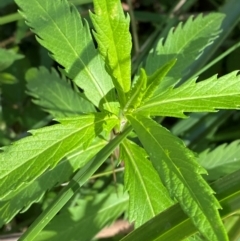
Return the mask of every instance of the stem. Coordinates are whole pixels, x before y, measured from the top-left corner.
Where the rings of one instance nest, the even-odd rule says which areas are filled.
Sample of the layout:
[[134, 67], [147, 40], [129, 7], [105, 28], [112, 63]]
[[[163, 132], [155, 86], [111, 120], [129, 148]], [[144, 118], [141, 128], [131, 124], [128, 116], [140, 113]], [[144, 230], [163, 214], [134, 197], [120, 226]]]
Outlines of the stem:
[[125, 139], [132, 130], [132, 126], [129, 126], [121, 133], [104, 147], [96, 156], [81, 169], [77, 173], [66, 187], [62, 189], [55, 201], [50, 205], [44, 211], [33, 223], [24, 234], [20, 237], [19, 241], [33, 241], [36, 237], [61, 209], [79, 189], [82, 185], [86, 183], [88, 180], [102, 164], [110, 155], [115, 148], [120, 144], [123, 139]]
[[212, 66], [228, 55], [235, 50], [240, 47], [240, 42], [238, 42], [226, 51], [220, 55], [208, 64], [194, 75], [194, 77], [198, 76], [204, 72]]

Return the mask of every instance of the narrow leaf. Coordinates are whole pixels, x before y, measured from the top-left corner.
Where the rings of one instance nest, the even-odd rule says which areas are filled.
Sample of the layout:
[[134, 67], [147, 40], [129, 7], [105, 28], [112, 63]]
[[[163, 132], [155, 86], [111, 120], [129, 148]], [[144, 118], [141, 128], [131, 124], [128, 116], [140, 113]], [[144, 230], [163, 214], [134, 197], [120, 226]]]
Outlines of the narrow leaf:
[[26, 74], [28, 93], [29, 94], [36, 98], [33, 102], [38, 105], [42, 107], [44, 110], [49, 112], [52, 116], [57, 117], [75, 116], [84, 113], [95, 112], [95, 108], [90, 102], [83, 98], [81, 94], [73, 90], [70, 83], [64, 78], [60, 78], [58, 74], [53, 68], [51, 73], [44, 67], [40, 67], [39, 69], [31, 68]]
[[127, 96], [127, 102], [124, 108], [124, 111], [127, 112], [131, 112], [135, 109], [141, 104], [143, 96], [144, 96], [147, 84], [147, 77], [146, 73], [144, 69], [141, 69], [139, 78], [136, 80], [132, 87]]
[[236, 74], [239, 72], [237, 70], [218, 79], [216, 75], [204, 81], [196, 83], [196, 79], [187, 82], [177, 88], [170, 88], [162, 94], [157, 96], [153, 98], [147, 102], [136, 111], [145, 115], [160, 116], [185, 117], [184, 112], [213, 112], [219, 109], [238, 109], [240, 106], [240, 76]]
[[170, 198], [168, 193], [166, 189], [163, 185], [156, 171], [153, 167], [151, 163], [147, 158], [147, 154], [144, 149], [129, 140], [125, 139], [121, 146], [121, 157], [125, 164], [125, 170], [124, 179], [125, 187], [129, 192], [129, 218], [131, 222], [135, 221], [135, 228], [141, 225], [162, 211], [171, 206], [173, 202]]
[[59, 120], [61, 124], [59, 124], [37, 130], [31, 131], [32, 136], [24, 138], [10, 146], [5, 147], [0, 155], [0, 167], [1, 171], [0, 176], [0, 183], [1, 187], [0, 194], [1, 199], [10, 197], [14, 190], [15, 190], [24, 188], [28, 183], [33, 181], [45, 171], [52, 168], [63, 158], [80, 146], [87, 148], [94, 138], [101, 133], [103, 129], [110, 131], [117, 123], [117, 117], [105, 115], [101, 113], [94, 114], [84, 115], [78, 117], [61, 119]]
[[171, 60], [175, 58], [178, 60], [175, 66], [171, 70], [161, 83], [155, 95], [160, 93], [167, 88], [175, 84], [183, 77], [188, 73], [189, 67], [195, 59], [197, 59], [202, 53], [205, 48], [212, 43], [214, 39], [218, 36], [221, 23], [225, 15], [218, 13], [211, 13], [206, 16], [198, 15], [194, 20], [191, 16], [184, 25], [181, 23], [175, 28], [170, 31], [164, 43], [163, 39], [161, 39], [159, 41], [156, 47], [149, 54], [146, 65], [146, 71], [149, 75], [153, 74], [156, 70], [167, 63]]
[[69, 4], [67, 0], [56, 0], [52, 1], [46, 0], [34, 0], [30, 1], [22, 0], [16, 0], [16, 2], [22, 10], [21, 13], [27, 20], [28, 24], [37, 35], [37, 41], [51, 52], [51, 56], [60, 64], [63, 66], [66, 73], [69, 78], [73, 79], [76, 84], [83, 89], [86, 97], [95, 105], [102, 109], [105, 109], [114, 113], [118, 111], [116, 106], [114, 88], [111, 78], [105, 70], [104, 63], [94, 46], [87, 22], [86, 21], [84, 26], [80, 16], [75, 6]]
[[223, 241], [228, 239], [218, 212], [220, 206], [211, 189], [201, 176], [201, 174], [206, 174], [206, 171], [196, 162], [196, 158], [192, 152], [188, 149], [185, 146], [181, 140], [174, 136], [166, 129], [152, 120], [148, 118], [140, 116], [129, 116], [128, 117], [140, 139], [144, 147], [147, 151], [154, 166], [159, 174], [162, 181], [167, 188], [171, 196], [177, 199], [185, 213], [191, 218], [194, 224], [205, 237], [210, 241]]
[[72, 153], [71, 153], [65, 158], [54, 168], [45, 172], [35, 180], [27, 184], [23, 189], [19, 190], [13, 190], [11, 193], [11, 198], [4, 200], [0, 201], [0, 227], [10, 221], [17, 213], [22, 212], [28, 209], [34, 202], [38, 202], [43, 196], [45, 193], [56, 185], [68, 181], [75, 171], [86, 164], [98, 151], [106, 145], [106, 141], [101, 139], [97, 139], [90, 146], [85, 149], [81, 147]]
[[95, 14], [90, 14], [93, 24], [97, 32], [94, 35], [98, 43], [99, 50], [106, 62], [111, 74], [114, 78], [114, 84], [118, 92], [121, 104], [125, 104], [125, 94], [130, 90], [131, 78], [131, 46], [132, 48], [131, 36], [129, 30], [129, 24], [130, 20], [129, 16], [125, 17], [121, 4], [120, 0], [93, 0]]
[[[73, 241], [77, 240], [86, 241], [92, 240], [93, 237], [105, 226], [110, 224], [118, 218], [127, 208], [128, 201], [128, 197], [127, 193], [123, 194], [122, 186], [118, 186], [118, 195], [114, 190], [110, 189], [110, 191], [102, 193], [92, 197], [92, 200], [84, 200], [79, 199], [74, 207], [71, 207], [66, 210], [64, 210], [52, 220], [49, 224], [39, 235], [35, 240], [38, 241], [48, 240], [51, 241]], [[91, 231], [88, 229], [91, 228]]]

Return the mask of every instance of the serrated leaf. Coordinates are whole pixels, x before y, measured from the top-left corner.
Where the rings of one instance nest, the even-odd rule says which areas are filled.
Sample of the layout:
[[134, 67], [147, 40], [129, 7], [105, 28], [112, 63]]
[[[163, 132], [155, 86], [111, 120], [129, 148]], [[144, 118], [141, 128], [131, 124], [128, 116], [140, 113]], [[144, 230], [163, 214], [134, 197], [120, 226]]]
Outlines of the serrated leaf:
[[61, 119], [57, 120], [62, 124], [59, 124], [37, 130], [31, 131], [32, 136], [24, 138], [16, 142], [11, 146], [4, 147], [3, 151], [0, 155], [0, 183], [1, 187], [0, 194], [0, 199], [9, 198], [13, 190], [21, 189], [40, 176], [43, 172], [56, 166], [59, 161], [80, 146], [84, 149], [91, 144], [92, 140], [104, 130], [109, 131], [117, 124], [117, 118], [115, 117], [100, 113], [96, 113], [94, 114], [84, 115], [77, 117]]
[[130, 112], [137, 108], [141, 103], [142, 101], [143, 96], [144, 96], [147, 85], [147, 77], [146, 73], [144, 69], [141, 69], [139, 78], [136, 80], [131, 89], [127, 95], [127, 102], [124, 108], [125, 113], [126, 112]]
[[30, 1], [22, 0], [16, 0], [16, 2], [22, 10], [21, 13], [27, 20], [28, 25], [32, 28], [33, 32], [37, 34], [37, 39], [41, 45], [48, 49], [51, 53], [51, 55], [57, 62], [63, 66], [68, 77], [72, 79], [77, 85], [83, 89], [86, 97], [95, 105], [102, 109], [115, 113], [117, 112], [116, 99], [113, 84], [111, 78], [105, 70], [104, 63], [94, 46], [87, 22], [86, 21], [84, 26], [77, 9], [66, 0], [56, 0], [52, 1], [46, 0], [34, 0]]
[[18, 60], [23, 58], [25, 56], [16, 53], [12, 50], [8, 50], [0, 48], [0, 71], [2, 71], [7, 68], [11, 65], [12, 65], [14, 61]]
[[158, 69], [150, 76], [148, 76], [147, 83], [147, 88], [145, 92], [144, 97], [143, 96], [144, 102], [145, 102], [152, 97], [154, 93], [159, 86], [162, 81], [167, 74], [173, 67], [175, 64], [177, 60], [176, 59], [172, 59], [174, 60], [171, 60], [163, 66]]
[[125, 187], [129, 192], [129, 218], [131, 222], [135, 221], [135, 228], [141, 225], [159, 213], [169, 207], [174, 203], [171, 199], [166, 189], [163, 185], [156, 171], [153, 167], [151, 163], [147, 158], [147, 154], [144, 149], [140, 147], [134, 143], [130, 141], [125, 139], [121, 145], [121, 159], [124, 161], [125, 165], [124, 179]]
[[131, 46], [132, 48], [131, 36], [129, 30], [129, 24], [130, 20], [129, 16], [125, 17], [121, 4], [120, 0], [93, 0], [95, 14], [90, 14], [92, 21], [96, 31], [94, 35], [97, 41], [99, 50], [106, 62], [111, 74], [114, 78], [113, 77], [114, 84], [118, 92], [120, 101], [124, 106], [126, 100], [124, 95], [130, 90], [131, 78]]
[[240, 141], [236, 140], [228, 145], [227, 144], [223, 144], [219, 146], [212, 150], [208, 149], [203, 152], [199, 154], [199, 158], [198, 162], [206, 169], [207, 169], [209, 175], [205, 179], [211, 180], [215, 180], [240, 169], [240, 147], [239, 149]]
[[175, 66], [171, 70], [161, 83], [158, 89], [155, 94], [159, 94], [167, 88], [175, 84], [183, 77], [188, 73], [189, 67], [194, 60], [198, 58], [206, 47], [212, 43], [214, 39], [218, 36], [219, 31], [224, 15], [219, 13], [211, 13], [206, 16], [198, 15], [194, 20], [191, 16], [184, 25], [181, 22], [175, 29], [171, 29], [164, 43], [163, 44], [163, 39], [160, 39], [155, 49], [151, 50], [147, 59], [146, 66], [146, 72], [150, 75], [154, 73], [157, 69], [166, 64], [170, 60], [175, 58], [178, 60]]
[[10, 221], [18, 212], [22, 212], [28, 209], [34, 202], [38, 202], [47, 191], [52, 188], [57, 184], [59, 184], [68, 181], [75, 171], [87, 163], [107, 142], [102, 139], [96, 139], [90, 146], [85, 149], [81, 147], [72, 153], [71, 153], [58, 164], [54, 169], [48, 170], [32, 182], [28, 183], [24, 188], [19, 191], [14, 189], [11, 193], [11, 198], [6, 200], [0, 201], [0, 227], [4, 224]]
[[220, 206], [217, 200], [214, 196], [212, 190], [202, 177], [201, 174], [206, 174], [206, 171], [198, 164], [194, 155], [189, 149], [187, 149], [181, 140], [174, 136], [166, 129], [152, 120], [148, 118], [139, 115], [137, 116], [129, 115], [128, 118], [133, 126], [150, 158], [160, 177], [172, 197], [177, 199], [185, 213], [191, 218], [194, 224], [203, 235], [210, 241], [223, 241], [228, 239], [218, 212]]
[[[51, 241], [72, 241], [76, 240], [87, 241], [92, 240], [93, 237], [105, 226], [112, 223], [115, 220], [127, 209], [128, 203], [128, 197], [127, 193], [123, 194], [121, 186], [118, 186], [118, 195], [113, 189], [109, 191], [99, 194], [95, 195], [91, 201], [78, 199], [76, 206], [68, 208], [69, 209], [63, 211], [53, 219], [53, 220], [39, 235], [35, 240], [38, 241], [48, 240]], [[88, 229], [91, 228], [91, 231]]]
[[58, 74], [54, 69], [50, 72], [44, 67], [40, 67], [39, 69], [31, 68], [26, 74], [27, 86], [28, 90], [28, 94], [36, 98], [33, 102], [38, 105], [42, 107], [44, 110], [49, 112], [52, 116], [57, 117], [75, 116], [84, 113], [95, 112], [94, 106], [88, 101], [81, 96], [81, 94], [73, 90], [70, 83], [64, 78], [60, 78]]
[[237, 76], [238, 71], [234, 71], [218, 79], [216, 75], [206, 80], [196, 83], [196, 79], [188, 81], [176, 89], [171, 87], [162, 94], [155, 97], [150, 100], [136, 110], [138, 112], [145, 115], [158, 116], [168, 116], [184, 118], [185, 117], [184, 112], [214, 112], [218, 109], [238, 109], [240, 106], [240, 75]]

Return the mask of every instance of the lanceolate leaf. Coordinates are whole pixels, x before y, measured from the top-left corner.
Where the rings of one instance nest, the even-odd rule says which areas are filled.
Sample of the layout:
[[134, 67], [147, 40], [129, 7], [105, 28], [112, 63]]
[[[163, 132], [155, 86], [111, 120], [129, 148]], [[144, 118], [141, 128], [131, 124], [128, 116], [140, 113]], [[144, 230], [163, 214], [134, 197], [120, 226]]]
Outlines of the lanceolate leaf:
[[16, 142], [11, 146], [5, 147], [3, 152], [0, 155], [0, 167], [1, 171], [0, 178], [0, 183], [1, 187], [0, 194], [1, 199], [11, 196], [12, 190], [23, 188], [42, 174], [45, 170], [53, 168], [59, 161], [80, 146], [84, 149], [89, 145], [96, 136], [100, 134], [103, 129], [110, 131], [117, 123], [116, 117], [107, 115], [100, 113], [84, 115], [78, 117], [61, 119], [59, 120], [61, 124], [55, 125], [37, 130], [31, 131], [32, 136], [24, 138]]
[[28, 94], [29, 94], [35, 97], [34, 103], [40, 106], [45, 110], [49, 112], [52, 116], [57, 117], [75, 116], [82, 113], [95, 112], [94, 106], [88, 101], [81, 96], [81, 94], [73, 90], [70, 83], [64, 78], [60, 78], [58, 74], [53, 68], [51, 73], [44, 67], [40, 67], [39, 70], [35, 68], [30, 69], [26, 74], [27, 86], [29, 90]]
[[124, 111], [127, 112], [132, 111], [141, 104], [146, 88], [147, 84], [147, 77], [146, 73], [144, 69], [141, 69], [139, 78], [136, 80], [127, 96], [127, 102], [124, 108]]
[[171, 206], [173, 202], [170, 198], [168, 193], [166, 189], [163, 185], [156, 171], [153, 167], [151, 163], [147, 158], [147, 154], [144, 149], [129, 140], [125, 139], [121, 146], [121, 158], [125, 164], [125, 172], [124, 176], [125, 186], [129, 193], [130, 198], [129, 203], [129, 217], [131, 222], [135, 221], [135, 228], [141, 225], [162, 211]]
[[125, 94], [130, 90], [131, 78], [131, 46], [132, 48], [131, 36], [129, 30], [129, 23], [130, 21], [129, 16], [125, 17], [121, 4], [120, 0], [93, 0], [94, 6], [95, 14], [91, 14], [91, 18], [94, 26], [96, 30], [95, 36], [98, 43], [99, 50], [102, 55], [106, 61], [111, 73], [114, 77], [113, 81], [116, 88], [118, 92], [121, 103], [125, 105]]
[[213, 191], [204, 180], [201, 175], [207, 173], [196, 161], [194, 154], [188, 149], [185, 146], [181, 140], [174, 136], [167, 130], [157, 123], [148, 118], [140, 116], [130, 116], [129, 114], [128, 118], [132, 124], [142, 143], [148, 153], [153, 164], [172, 197], [178, 200], [182, 208], [191, 218], [194, 224], [205, 237], [210, 241], [220, 241], [228, 240], [220, 217], [218, 211], [220, 206], [217, 200], [213, 195]]
[[84, 165], [102, 148], [106, 145], [106, 141], [102, 139], [97, 138], [90, 146], [83, 150], [82, 146], [72, 153], [71, 153], [58, 164], [54, 169], [48, 170], [32, 182], [28, 183], [23, 189], [19, 190], [11, 190], [11, 198], [1, 201], [0, 202], [0, 227], [4, 224], [8, 222], [19, 212], [28, 209], [31, 204], [40, 200], [45, 193], [47, 191], [56, 185], [64, 182], [68, 181], [75, 171]]
[[240, 75], [237, 76], [237, 70], [218, 79], [216, 75], [204, 81], [196, 83], [195, 79], [187, 82], [177, 88], [170, 88], [164, 92], [164, 93], [153, 98], [147, 102], [137, 110], [140, 114], [156, 116], [162, 116], [185, 117], [184, 112], [213, 112], [217, 109], [235, 109], [240, 107]]
[[83, 89], [86, 96], [92, 103], [102, 109], [106, 109], [112, 112], [116, 112], [115, 96], [113, 88], [114, 88], [112, 81], [105, 69], [103, 61], [94, 46], [92, 38], [89, 29], [88, 24], [83, 25], [81, 18], [77, 10], [73, 5], [69, 5], [68, 0], [56, 0], [52, 1], [46, 0], [34, 0], [30, 1], [22, 0], [15, 0], [22, 10], [22, 13], [27, 20], [27, 22], [32, 29], [37, 35], [37, 39], [40, 43], [42, 45], [50, 51], [53, 58], [64, 67], [68, 77], [75, 80], [73, 81]]
[[52, 222], [40, 233], [38, 237], [33, 240], [40, 241], [46, 240], [53, 241], [73, 241], [77, 240], [86, 241], [92, 240], [93, 237], [105, 226], [110, 224], [114, 221], [127, 209], [128, 203], [128, 196], [125, 192], [124, 195], [121, 185], [118, 188], [118, 195], [114, 190], [110, 189], [109, 191], [93, 196], [92, 200], [78, 200], [76, 206], [64, 210], [52, 220]]
[[190, 17], [184, 25], [184, 27], [181, 22], [176, 28], [170, 31], [167, 38], [164, 43], [162, 38], [158, 43], [155, 49], [150, 52], [147, 60], [146, 67], [146, 71], [148, 75], [152, 75], [158, 68], [164, 65], [171, 60], [175, 58], [178, 60], [175, 66], [171, 70], [161, 83], [157, 91], [158, 92], [154, 94], [160, 93], [168, 87], [178, 82], [189, 71], [189, 67], [196, 58], [201, 54], [205, 47], [211, 44], [213, 40], [217, 37], [224, 15], [219, 13], [214, 13], [203, 17], [202, 15], [197, 16], [196, 18]]

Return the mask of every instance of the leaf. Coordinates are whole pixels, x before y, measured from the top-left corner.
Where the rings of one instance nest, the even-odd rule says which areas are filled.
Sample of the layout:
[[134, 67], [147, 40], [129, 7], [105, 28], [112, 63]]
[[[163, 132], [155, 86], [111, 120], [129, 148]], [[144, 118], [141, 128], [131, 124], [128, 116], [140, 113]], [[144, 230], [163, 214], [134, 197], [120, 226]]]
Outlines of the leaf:
[[219, 241], [228, 240], [220, 217], [218, 211], [220, 206], [211, 189], [201, 176], [201, 174], [206, 174], [206, 171], [196, 162], [196, 158], [192, 152], [188, 149], [185, 146], [181, 140], [174, 136], [166, 129], [152, 120], [148, 118], [139, 115], [137, 116], [131, 115], [127, 116], [141, 141], [160, 177], [163, 183], [167, 188], [171, 196], [177, 200], [186, 214], [191, 218], [194, 224], [203, 235], [210, 241]]
[[57, 117], [75, 116], [84, 113], [95, 112], [94, 106], [90, 102], [83, 98], [83, 96], [72, 89], [71, 84], [64, 78], [60, 78], [58, 74], [53, 68], [51, 73], [44, 67], [40, 67], [39, 69], [31, 68], [26, 74], [28, 93], [29, 94], [36, 98], [33, 102], [38, 105], [42, 107], [44, 110], [49, 112], [52, 116]]
[[216, 75], [206, 80], [196, 83], [195, 79], [188, 81], [176, 89], [171, 87], [162, 94], [155, 97], [150, 100], [136, 110], [138, 112], [145, 115], [158, 116], [166, 116], [179, 117], [183, 118], [186, 117], [183, 112], [213, 112], [217, 109], [238, 109], [240, 106], [240, 76], [236, 74], [239, 71], [235, 71], [217, 79]]
[[191, 16], [184, 25], [181, 23], [174, 29], [170, 31], [164, 43], [163, 44], [163, 39], [160, 39], [155, 49], [151, 50], [148, 56], [146, 64], [146, 71], [148, 75], [152, 75], [156, 70], [167, 63], [171, 60], [176, 58], [178, 61], [161, 83], [158, 89], [155, 94], [159, 94], [167, 88], [175, 84], [183, 77], [188, 73], [189, 67], [195, 59], [197, 59], [202, 53], [204, 49], [214, 41], [218, 35], [219, 31], [224, 15], [219, 13], [211, 13], [206, 16], [198, 15], [194, 20]]
[[54, 168], [45, 172], [35, 180], [27, 184], [23, 189], [19, 190], [13, 190], [11, 193], [11, 198], [1, 201], [0, 202], [0, 226], [10, 221], [18, 212], [22, 212], [28, 209], [34, 202], [38, 202], [42, 198], [46, 191], [48, 191], [56, 185], [68, 181], [75, 171], [86, 164], [107, 142], [101, 139], [96, 139], [90, 146], [83, 150], [82, 146], [72, 153], [71, 153], [65, 158]]
[[95, 14], [90, 14], [92, 21], [96, 31], [94, 34], [98, 44], [99, 50], [106, 62], [111, 74], [114, 78], [113, 77], [114, 84], [117, 90], [119, 95], [120, 102], [123, 106], [126, 102], [125, 95], [130, 89], [131, 81], [131, 49], [132, 45], [130, 32], [129, 31], [129, 24], [130, 20], [129, 16], [125, 17], [120, 0], [93, 0]]
[[201, 153], [200, 153], [198, 162], [207, 170], [209, 174], [206, 178], [208, 180], [215, 180], [240, 169], [240, 157], [239, 159], [240, 154], [240, 150], [239, 146], [240, 142], [239, 140], [237, 140], [227, 145], [228, 144], [223, 144], [219, 146], [212, 150], [208, 149]]
[[81, 241], [88, 241], [92, 239], [103, 227], [110, 224], [120, 216], [127, 209], [128, 199], [128, 195], [123, 193], [121, 186], [117, 188], [119, 189], [118, 194], [114, 193], [115, 191], [111, 189], [109, 191], [98, 194], [91, 199], [93, 200], [84, 200], [79, 199], [76, 206], [68, 208], [67, 210], [63, 210], [60, 214], [56, 216], [53, 220], [39, 235], [35, 240], [38, 241], [44, 240], [59, 241], [57, 240], [66, 241], [70, 241], [79, 240], [79, 237], [81, 237]]
[[114, 89], [111, 78], [106, 71], [104, 67], [104, 63], [94, 46], [87, 22], [83, 25], [81, 18], [75, 6], [69, 4], [67, 0], [57, 0], [53, 1], [45, 0], [34, 0], [30, 1], [22, 0], [16, 0], [16, 2], [22, 10], [21, 13], [27, 20], [28, 25], [32, 28], [33, 32], [37, 34], [37, 39], [41, 45], [48, 49], [51, 53], [51, 57], [55, 59], [58, 63], [62, 65], [68, 77], [72, 79], [77, 85], [83, 89], [86, 97], [95, 105], [102, 109], [105, 109], [116, 114], [117, 110]]
[[20, 190], [26, 187], [29, 183], [33, 181], [45, 171], [54, 167], [63, 158], [80, 146], [84, 149], [88, 147], [94, 138], [101, 133], [103, 129], [110, 131], [117, 123], [117, 118], [113, 116], [109, 116], [101, 113], [94, 113], [96, 114], [83, 115], [78, 117], [59, 119], [61, 124], [59, 124], [37, 130], [31, 131], [32, 136], [24, 138], [16, 142], [11, 146], [4, 147], [4, 152], [0, 153], [0, 183], [1, 187], [0, 194], [0, 198], [5, 200], [14, 193], [14, 190]]
[[3, 73], [0, 73], [0, 84], [13, 84], [17, 83], [17, 81], [16, 77], [11, 74], [5, 72], [1, 72]]
[[163, 185], [156, 171], [153, 167], [151, 163], [147, 158], [147, 154], [144, 149], [140, 147], [134, 143], [130, 141], [125, 139], [121, 145], [121, 158], [125, 164], [125, 170], [124, 179], [125, 187], [129, 192], [129, 218], [131, 222], [135, 221], [135, 229], [159, 213], [173, 204], [166, 189]]
[[0, 48], [0, 71], [2, 71], [12, 65], [14, 61], [18, 60], [23, 58], [25, 56], [16, 53], [12, 50], [8, 50]]
[[142, 99], [145, 93], [147, 82], [147, 77], [146, 73], [144, 69], [141, 69], [139, 78], [136, 80], [132, 87], [127, 96], [127, 102], [124, 108], [125, 113], [126, 112], [130, 112], [137, 108], [141, 103], [142, 101]]
[[[171, 207], [167, 210], [163, 212], [151, 219], [151, 220], [132, 232], [120, 241], [130, 241], [134, 240], [143, 241], [151, 241], [182, 240], [187, 237], [197, 232], [197, 230], [194, 226], [189, 218], [182, 210], [178, 202]], [[224, 208], [220, 212], [222, 220], [223, 219], [239, 211], [240, 207], [240, 189], [239, 185], [240, 181], [240, 171], [231, 174], [216, 181], [211, 184], [212, 188], [216, 191], [218, 198], [221, 204]], [[166, 227], [166, 223], [168, 224]]]
[[148, 77], [147, 86], [148, 86], [146, 90], [143, 98], [144, 100], [144, 102], [151, 98], [154, 94], [154, 93], [158, 87], [161, 83], [164, 78], [167, 74], [173, 67], [175, 64], [177, 60], [176, 59], [172, 59], [174, 60], [171, 60], [163, 66], [156, 70], [152, 75]]

